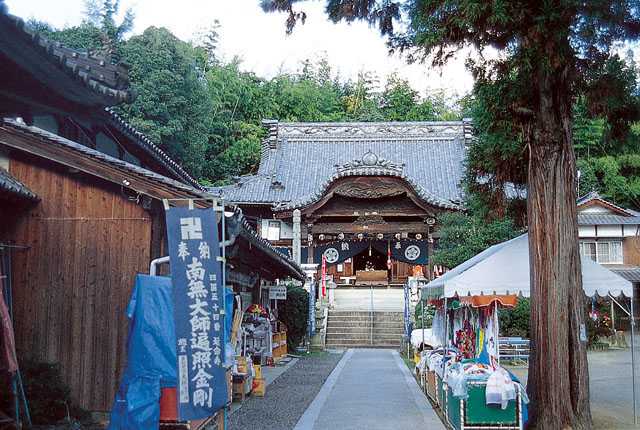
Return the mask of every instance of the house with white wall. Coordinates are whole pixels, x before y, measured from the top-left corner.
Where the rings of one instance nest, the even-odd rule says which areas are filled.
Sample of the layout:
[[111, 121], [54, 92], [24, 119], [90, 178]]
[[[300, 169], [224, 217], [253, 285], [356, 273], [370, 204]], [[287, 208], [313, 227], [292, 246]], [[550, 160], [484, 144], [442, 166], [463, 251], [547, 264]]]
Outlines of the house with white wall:
[[594, 260], [632, 282], [640, 284], [640, 212], [618, 206], [602, 198], [595, 190], [578, 200], [578, 228], [581, 254]]

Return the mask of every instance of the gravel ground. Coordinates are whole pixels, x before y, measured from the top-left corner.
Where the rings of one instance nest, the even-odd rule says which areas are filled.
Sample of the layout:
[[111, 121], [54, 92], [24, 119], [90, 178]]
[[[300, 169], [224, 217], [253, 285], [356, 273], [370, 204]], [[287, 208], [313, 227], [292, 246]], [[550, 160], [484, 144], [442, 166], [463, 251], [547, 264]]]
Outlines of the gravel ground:
[[[633, 424], [633, 410], [632, 393], [633, 389], [631, 375], [631, 350], [614, 350], [607, 351], [589, 351], [588, 355], [591, 410], [594, 423], [593, 429], [604, 430], [616, 430], [637, 429]], [[526, 384], [528, 369], [522, 366], [515, 367], [506, 366], [512, 371]]]
[[257, 430], [276, 429], [280, 430], [293, 429], [298, 420], [318, 393], [323, 384], [342, 356], [342, 354], [330, 353], [317, 353], [301, 359], [266, 389], [266, 394], [264, 398], [250, 397], [237, 412], [230, 416], [228, 421], [229, 425], [228, 430]]

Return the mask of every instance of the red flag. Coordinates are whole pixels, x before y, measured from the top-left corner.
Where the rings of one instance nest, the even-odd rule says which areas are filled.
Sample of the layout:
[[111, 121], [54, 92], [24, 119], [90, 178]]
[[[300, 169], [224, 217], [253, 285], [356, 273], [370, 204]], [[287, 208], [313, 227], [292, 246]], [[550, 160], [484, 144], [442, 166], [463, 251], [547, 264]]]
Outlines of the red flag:
[[388, 270], [392, 270], [391, 250], [390, 245], [390, 241], [388, 241], [388, 246], [387, 255], [388, 259], [387, 260], [387, 264]]
[[321, 286], [322, 297], [326, 297], [326, 262], [324, 254], [322, 256], [321, 277], [322, 275]]

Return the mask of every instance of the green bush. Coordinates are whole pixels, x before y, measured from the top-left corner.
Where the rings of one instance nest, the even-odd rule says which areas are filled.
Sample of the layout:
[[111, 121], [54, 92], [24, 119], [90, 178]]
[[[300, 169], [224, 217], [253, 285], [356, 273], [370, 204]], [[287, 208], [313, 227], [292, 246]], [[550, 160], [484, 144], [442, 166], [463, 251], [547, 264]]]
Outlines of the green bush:
[[307, 330], [309, 306], [309, 299], [308, 292], [302, 288], [292, 285], [287, 285], [287, 298], [284, 302], [284, 306], [279, 309], [279, 319], [287, 326], [287, 346], [289, 351], [295, 351], [295, 348], [300, 345], [306, 334]]
[[[72, 405], [70, 391], [63, 381], [59, 364], [34, 361], [22, 360], [20, 364], [23, 382], [33, 424], [50, 425], [66, 421], [68, 413], [71, 419], [88, 420], [89, 414], [85, 411]], [[11, 390], [2, 389], [0, 393], [0, 410], [13, 411]], [[7, 388], [11, 385], [3, 385]]]
[[530, 338], [530, 298], [520, 298], [515, 308], [504, 308], [499, 310], [500, 336], [517, 337]]

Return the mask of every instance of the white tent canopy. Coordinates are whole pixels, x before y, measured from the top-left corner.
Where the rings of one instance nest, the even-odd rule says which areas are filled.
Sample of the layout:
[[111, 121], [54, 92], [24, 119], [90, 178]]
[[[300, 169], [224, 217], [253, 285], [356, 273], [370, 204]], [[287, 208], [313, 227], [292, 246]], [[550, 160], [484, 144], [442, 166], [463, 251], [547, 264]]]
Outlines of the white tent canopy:
[[[529, 248], [528, 235], [524, 234], [511, 240], [493, 246], [452, 269], [423, 287], [429, 289], [442, 289], [445, 297], [499, 294], [514, 294], [529, 297], [530, 291]], [[588, 258], [582, 257], [583, 288], [587, 296], [591, 297], [595, 295], [604, 296], [611, 295], [617, 298], [621, 293], [628, 297], [632, 297], [632, 284], [628, 281]]]

